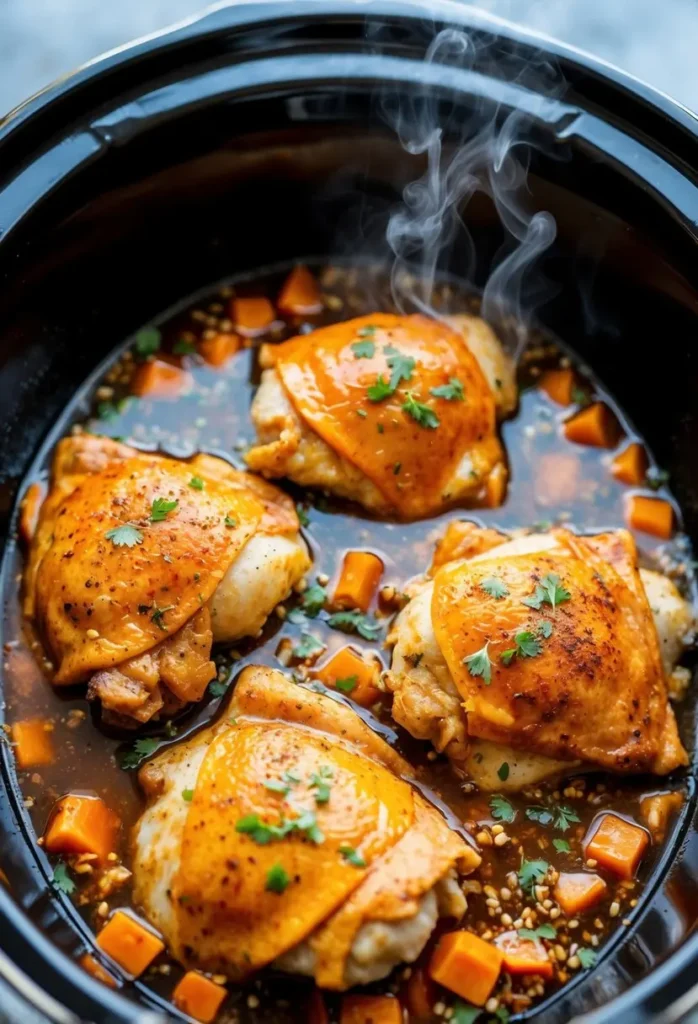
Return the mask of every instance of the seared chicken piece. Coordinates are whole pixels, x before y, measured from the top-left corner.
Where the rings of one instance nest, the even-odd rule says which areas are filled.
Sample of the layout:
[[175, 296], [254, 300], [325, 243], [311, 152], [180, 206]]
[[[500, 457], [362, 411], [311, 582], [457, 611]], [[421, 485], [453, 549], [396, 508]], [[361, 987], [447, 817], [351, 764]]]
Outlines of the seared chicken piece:
[[275, 346], [263, 345], [260, 358], [264, 373], [250, 413], [260, 442], [246, 454], [249, 467], [267, 477], [289, 477], [302, 486], [317, 487], [355, 501], [371, 511], [411, 519], [430, 514], [451, 503], [499, 504], [507, 483], [504, 454], [496, 433], [496, 417], [511, 411], [517, 401], [513, 367], [495, 335], [484, 322], [471, 316], [452, 317], [450, 325], [418, 315], [402, 316], [378, 313], [326, 327]]
[[52, 481], [31, 543], [25, 581], [25, 615], [36, 620], [56, 665], [55, 686], [89, 681], [88, 696], [100, 699], [106, 711], [123, 718], [122, 724], [146, 721], [162, 710], [172, 711], [183, 703], [200, 700], [216, 669], [210, 657], [213, 641], [232, 641], [258, 632], [275, 605], [285, 597], [311, 564], [292, 501], [274, 486], [206, 455], [185, 462], [143, 453], [120, 443], [83, 434], [60, 441], [54, 461]]
[[[524, 536], [512, 541], [469, 524], [452, 524], [436, 551], [432, 577], [415, 586], [412, 599], [396, 620], [389, 640], [395, 645], [387, 685], [394, 692], [393, 717], [415, 737], [428, 740], [450, 757], [484, 789], [517, 789], [574, 767], [664, 774], [688, 762], [667, 697], [667, 680], [695, 625], [690, 608], [667, 577], [638, 569], [634, 541], [626, 531], [581, 538], [563, 530]], [[502, 780], [499, 770], [506, 761], [509, 776]]]
[[163, 934], [174, 957], [188, 967], [222, 973], [236, 981], [267, 965], [314, 977], [319, 986], [339, 990], [386, 976], [398, 962], [416, 960], [441, 916], [460, 918], [467, 906], [456, 875], [474, 871], [481, 857], [408, 782], [410, 767], [351, 710], [331, 698], [294, 684], [276, 670], [252, 667], [240, 674], [231, 705], [220, 722], [155, 758], [139, 774], [150, 803], [134, 829], [134, 896], [153, 925]]

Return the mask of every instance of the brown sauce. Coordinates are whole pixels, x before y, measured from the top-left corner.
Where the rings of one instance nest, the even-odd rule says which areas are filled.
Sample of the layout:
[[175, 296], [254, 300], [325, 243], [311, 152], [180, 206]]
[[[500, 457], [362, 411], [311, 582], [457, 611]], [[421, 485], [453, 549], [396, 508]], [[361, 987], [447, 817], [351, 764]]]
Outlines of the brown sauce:
[[[555, 955], [555, 977], [544, 984], [525, 975], [496, 990], [498, 1018], [524, 1010], [591, 965], [612, 933], [629, 925], [662, 844], [653, 842], [636, 879], [621, 883], [606, 875], [607, 894], [591, 911], [563, 924], [550, 915], [549, 893], [535, 893], [535, 871], [527, 892], [520, 896], [522, 863], [544, 863], [565, 871], [583, 871], [582, 841], [600, 812], [608, 809], [644, 825], [640, 801], [646, 793], [681, 789], [681, 780], [623, 780], [597, 775], [539, 786], [534, 792], [496, 800], [463, 784], [446, 761], [393, 726], [387, 697], [368, 718], [414, 764], [421, 785], [482, 848], [484, 864], [474, 876], [465, 925], [488, 938], [507, 927], [525, 927], [524, 907], [540, 905], [537, 921], [554, 925], [556, 937], [546, 943]], [[536, 385], [544, 368], [570, 365], [570, 357], [552, 341], [540, 337], [529, 346], [519, 371], [520, 401], [518, 412], [502, 428], [511, 474], [507, 500], [500, 509], [452, 510], [428, 521], [405, 524], [374, 520], [352, 506], [289, 486], [303, 510], [304, 532], [315, 559], [308, 580], [332, 581], [348, 548], [377, 551], [386, 565], [381, 584], [401, 592], [410, 578], [424, 571], [430, 561], [435, 541], [450, 518], [472, 518], [503, 530], [563, 523], [583, 532], [623, 526], [627, 488], [608, 472], [613, 452], [565, 441], [560, 425], [573, 409], [556, 406]], [[135, 346], [119, 354], [94, 393], [90, 417], [72, 428], [121, 438], [139, 447], [159, 447], [179, 454], [201, 450], [222, 454], [242, 467], [241, 451], [254, 439], [247, 411], [258, 380], [255, 340], [219, 368], [209, 367], [193, 352], [206, 331], [227, 330], [227, 305], [234, 289], [224, 286], [162, 324], [160, 349], [193, 374], [194, 390], [174, 400], [131, 397], [128, 388], [134, 364], [141, 358]], [[123, 820], [120, 854], [128, 866], [127, 836], [143, 805], [134, 772], [120, 766], [139, 761], [136, 752], [157, 744], [134, 746], [135, 736], [100, 726], [98, 711], [86, 703], [83, 688], [52, 689], [39, 642], [20, 617], [19, 560], [7, 577], [5, 671], [8, 722], [40, 716], [53, 723], [54, 763], [20, 774], [20, 786], [37, 835], [41, 837], [54, 802], [67, 792], [86, 791], [101, 795]], [[168, 723], [153, 723], [137, 734], [164, 743], [176, 742], [215, 717], [240, 667], [252, 663], [275, 665], [283, 638], [310, 632], [331, 652], [348, 642], [347, 635], [329, 628], [321, 617], [296, 622], [297, 595], [267, 621], [262, 637], [216, 653], [220, 673], [203, 702]], [[391, 307], [388, 285], [374, 272], [329, 267], [320, 274], [326, 306], [322, 315], [278, 324], [264, 340], [279, 340], [323, 324]], [[276, 974], [256, 979], [242, 991], [232, 993], [219, 1019], [306, 1019], [294, 1009], [309, 991], [308, 984]], [[681, 542], [662, 546], [650, 535], [637, 535], [644, 559], [682, 576]], [[90, 925], [100, 928], [106, 907], [94, 898], [90, 877], [73, 874], [74, 899]], [[162, 955], [141, 979], [167, 998], [182, 970]], [[473, 311], [473, 300], [446, 285], [436, 291], [434, 307], [450, 312]], [[276, 295], [284, 273], [274, 273], [236, 285], [240, 294]], [[574, 404], [583, 406], [596, 397], [607, 398], [595, 380], [578, 370]], [[389, 979], [372, 987], [371, 991], [403, 992], [411, 969], [398, 968]], [[130, 903], [126, 886], [106, 900], [107, 910]], [[359, 640], [388, 663], [382, 632], [379, 641]], [[438, 1009], [452, 1007], [456, 1000], [445, 990], [437, 990]], [[376, 611], [385, 625], [391, 609], [380, 601]], [[510, 839], [500, 847], [495, 840], [503, 831]], [[330, 996], [328, 1004], [335, 1015], [339, 999]], [[303, 677], [304, 669], [293, 661], [290, 667]], [[426, 962], [433, 940], [416, 966]], [[373, 301], [366, 306], [369, 283]]]

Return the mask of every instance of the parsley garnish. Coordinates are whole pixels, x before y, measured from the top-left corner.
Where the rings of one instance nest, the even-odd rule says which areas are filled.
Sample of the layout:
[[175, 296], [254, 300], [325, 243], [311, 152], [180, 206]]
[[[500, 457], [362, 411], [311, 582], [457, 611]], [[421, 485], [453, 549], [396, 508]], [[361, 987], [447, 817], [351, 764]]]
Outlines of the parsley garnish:
[[543, 619], [538, 628], [538, 632], [543, 638], [548, 639], [551, 637], [553, 630], [553, 624], [548, 620]]
[[294, 785], [301, 782], [301, 778], [290, 771], [285, 770], [282, 777], [284, 781]]
[[353, 675], [345, 678], [335, 680], [335, 688], [345, 693], [351, 693], [356, 687], [358, 683], [358, 675]]
[[167, 517], [168, 513], [177, 508], [178, 504], [178, 500], [171, 500], [164, 498], [158, 497], [153, 500], [150, 516], [150, 521], [155, 522], [164, 521]]
[[204, 483], [203, 479], [197, 476], [193, 476], [189, 482], [189, 486], [196, 490], [200, 491], [204, 489]]
[[307, 617], [313, 618], [317, 616], [323, 607], [327, 598], [327, 592], [322, 586], [316, 583], [311, 585], [303, 592], [301, 600], [301, 606], [303, 611]]
[[155, 607], [150, 619], [164, 632], [168, 631], [163, 621], [164, 614], [171, 610], [176, 606], [171, 605], [160, 608]]
[[400, 463], [399, 461], [394, 463], [393, 468], [393, 474], [395, 475], [399, 475], [402, 467], [401, 461]]
[[491, 684], [491, 662], [488, 652], [489, 640], [481, 649], [468, 656], [463, 659], [464, 664], [468, 667], [469, 674], [473, 677], [481, 677], [486, 685]]
[[553, 813], [545, 807], [536, 805], [526, 809], [526, 816], [529, 820], [534, 821], [544, 826], [549, 825], [553, 819]]
[[157, 750], [160, 745], [160, 741], [156, 738], [152, 737], [138, 739], [133, 743], [132, 747], [121, 755], [120, 760], [120, 767], [124, 770], [132, 770], [140, 766], [142, 762], [153, 754]]
[[580, 820], [577, 814], [570, 808], [566, 806], [559, 806], [555, 812], [556, 816], [555, 818], [554, 827], [559, 830], [565, 832], [569, 829], [571, 823], [579, 822]]
[[396, 390], [402, 380], [407, 382], [411, 379], [415, 365], [415, 361], [412, 357], [406, 356], [391, 346], [387, 346], [385, 350], [388, 355], [387, 364], [391, 371], [389, 386], [392, 392]]
[[152, 355], [159, 350], [161, 342], [161, 332], [153, 326], [144, 328], [137, 332], [135, 337], [134, 348], [138, 355], [145, 357]]
[[583, 968], [588, 969], [595, 965], [597, 958], [597, 953], [591, 949], [583, 947], [577, 950], [576, 956], [577, 955]]
[[501, 781], [505, 781], [509, 778], [510, 768], [508, 762], [504, 762], [498, 767], [497, 774]]
[[447, 384], [441, 385], [430, 389], [430, 394], [437, 398], [443, 398], [449, 401], [462, 401], [464, 397], [464, 391], [462, 382], [455, 377], [451, 377]]
[[143, 535], [141, 531], [130, 523], [126, 523], [107, 531], [105, 535], [106, 539], [111, 540], [115, 547], [125, 546], [130, 548], [143, 542]]
[[534, 886], [540, 883], [544, 878], [548, 871], [549, 865], [545, 860], [528, 860], [524, 859], [521, 864], [518, 874], [518, 879], [522, 889], [531, 894]]
[[359, 338], [372, 338], [374, 335], [377, 329], [375, 325], [369, 325], [364, 326], [357, 331]]
[[279, 793], [285, 796], [290, 790], [290, 785], [286, 782], [276, 779], [268, 779], [263, 782], [264, 787], [271, 792]]
[[409, 415], [421, 426], [427, 429], [435, 429], [439, 426], [440, 421], [435, 411], [425, 404], [415, 399], [411, 392], [407, 392], [406, 399], [402, 406], [402, 410]]
[[76, 885], [68, 873], [67, 865], [63, 861], [59, 861], [55, 866], [52, 880], [55, 887], [58, 891], [66, 895], [71, 895], [76, 889]]
[[224, 519], [224, 523], [226, 527], [232, 529], [237, 525], [236, 520], [228, 515], [226, 515]]
[[389, 383], [385, 380], [383, 375], [379, 374], [375, 383], [367, 388], [367, 396], [370, 401], [375, 403], [380, 402], [394, 393], [394, 390]]
[[505, 583], [496, 577], [490, 576], [481, 581], [480, 586], [487, 594], [497, 600], [501, 599], [509, 594], [509, 590]]
[[523, 599], [522, 603], [536, 610], [540, 610], [542, 604], [547, 603], [555, 610], [556, 606], [570, 599], [572, 595], [561, 584], [559, 576], [551, 573], [545, 576], [537, 586], [532, 597]]
[[553, 845], [555, 849], [558, 853], [567, 853], [571, 851], [570, 844], [566, 840], [558, 838], [553, 838]]
[[358, 611], [343, 611], [333, 614], [328, 618], [327, 623], [330, 627], [349, 633], [355, 632], [366, 640], [376, 640], [382, 628], [379, 622], [372, 621], [370, 617]]
[[460, 1002], [453, 1005], [453, 1012], [450, 1018], [450, 1024], [473, 1024], [484, 1011], [481, 1007], [477, 1007]]
[[187, 802], [191, 802], [193, 798], [194, 793], [194, 789], [184, 789], [181, 794], [184, 801]]
[[325, 649], [325, 645], [314, 636], [308, 633], [302, 632], [299, 643], [294, 646], [292, 650], [293, 657], [301, 660], [305, 660], [317, 655]]
[[310, 520], [305, 507], [300, 503], [296, 503], [296, 512], [301, 526], [306, 527], [309, 525]]
[[266, 875], [265, 890], [280, 894], [284, 892], [290, 883], [290, 877], [281, 864], [275, 863], [269, 870]]
[[323, 804], [328, 802], [330, 798], [331, 784], [328, 780], [332, 780], [333, 775], [332, 770], [329, 766], [320, 766], [319, 772], [312, 774], [310, 778], [310, 788], [315, 789], [315, 800], [317, 804]]
[[339, 851], [346, 862], [355, 867], [361, 868], [366, 866], [366, 862], [359, 852], [350, 846], [340, 846]]
[[554, 926], [549, 923], [544, 923], [535, 929], [525, 928], [518, 928], [518, 934], [521, 938], [534, 940], [541, 938], [553, 939], [557, 937], [557, 932]]
[[214, 679], [209, 685], [208, 689], [211, 695], [215, 698], [221, 697], [227, 690], [228, 686], [228, 681], [221, 681]]
[[490, 801], [490, 807], [492, 815], [495, 819], [508, 823], [512, 823], [515, 819], [516, 815], [516, 811], [510, 802], [500, 795], [494, 795]]
[[365, 340], [353, 343], [352, 342], [351, 348], [354, 354], [357, 359], [364, 358], [372, 358], [375, 352], [375, 343], [371, 340]]
[[196, 346], [193, 342], [180, 338], [173, 345], [172, 350], [173, 354], [182, 355], [194, 354], [196, 351]]
[[542, 645], [539, 639], [530, 631], [523, 631], [515, 634], [515, 639], [517, 654], [522, 657], [535, 657], [541, 654], [542, 649]]

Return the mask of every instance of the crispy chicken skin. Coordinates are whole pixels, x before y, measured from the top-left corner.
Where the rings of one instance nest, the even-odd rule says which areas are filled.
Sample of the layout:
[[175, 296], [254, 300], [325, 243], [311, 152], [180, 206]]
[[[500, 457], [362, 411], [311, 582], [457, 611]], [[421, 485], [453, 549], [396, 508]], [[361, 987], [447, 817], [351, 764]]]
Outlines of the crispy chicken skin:
[[[582, 538], [561, 529], [511, 540], [469, 524], [452, 524], [436, 550], [431, 577], [415, 587], [413, 598], [396, 620], [389, 640], [395, 645], [387, 685], [394, 692], [393, 717], [417, 738], [432, 740], [484, 788], [518, 789], [576, 765], [613, 771], [666, 773], [688, 762], [667, 697], [667, 680], [693, 626], [690, 608], [667, 578], [638, 570], [635, 544], [626, 530]], [[536, 601], [539, 585], [553, 577], [570, 596], [555, 604]], [[486, 648], [490, 678], [472, 672], [465, 659]], [[496, 772], [504, 760], [509, 764], [509, 779], [502, 781]], [[515, 639], [525, 633], [533, 645], [520, 650]], [[493, 580], [507, 591], [499, 597], [490, 593]]]
[[[423, 317], [377, 313], [326, 327], [275, 346], [264, 346], [260, 357], [264, 372], [250, 412], [259, 440], [246, 456], [249, 467], [267, 477], [288, 477], [303, 486], [318, 487], [361, 504], [370, 511], [412, 519], [428, 515], [457, 500], [485, 504], [504, 492], [506, 477], [504, 454], [496, 433], [497, 415], [511, 411], [517, 401], [513, 367], [494, 334], [483, 321], [469, 316], [453, 317], [449, 323]], [[395, 380], [395, 389], [372, 401], [369, 390], [378, 381], [387, 384]]]
[[[466, 904], [455, 875], [473, 871], [481, 860], [473, 848], [447, 826], [443, 818], [406, 780], [410, 767], [348, 708], [330, 698], [293, 683], [275, 669], [249, 667], [240, 675], [231, 704], [220, 722], [151, 761], [139, 775], [150, 802], [133, 833], [135, 899], [167, 940], [172, 954], [186, 966], [222, 973], [238, 981], [266, 964], [313, 976], [320, 986], [338, 990], [387, 975], [396, 963], [417, 958], [440, 916], [460, 918]], [[238, 826], [252, 819], [275, 827], [304, 815], [317, 823], [320, 834], [293, 830], [262, 844]], [[283, 868], [288, 883], [275, 892], [268, 879]], [[181, 799], [184, 789], [194, 792], [190, 802]], [[328, 790], [318, 799], [322, 779]]]
[[[310, 566], [292, 502], [272, 485], [206, 455], [185, 462], [145, 453], [110, 440], [83, 434], [60, 441], [54, 458], [52, 482], [31, 541], [25, 579], [25, 614], [36, 621], [55, 664], [54, 683], [59, 686], [89, 680], [89, 696], [100, 699], [105, 710], [123, 718], [122, 724], [146, 722], [154, 715], [200, 699], [216, 671], [210, 656], [212, 643], [257, 633], [273, 608]], [[157, 521], [151, 520], [151, 507], [156, 498], [177, 503]], [[106, 535], [127, 524], [130, 531], [115, 538]]]

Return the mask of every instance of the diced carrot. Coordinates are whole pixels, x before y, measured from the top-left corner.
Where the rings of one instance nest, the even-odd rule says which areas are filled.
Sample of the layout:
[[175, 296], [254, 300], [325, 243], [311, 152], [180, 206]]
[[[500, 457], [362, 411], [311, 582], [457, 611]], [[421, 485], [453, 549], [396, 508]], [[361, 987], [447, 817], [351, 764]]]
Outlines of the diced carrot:
[[361, 551], [350, 551], [345, 554], [340, 576], [335, 587], [332, 603], [339, 608], [357, 608], [363, 612], [367, 611], [373, 599], [383, 572], [383, 561], [377, 556], [369, 552]]
[[514, 930], [498, 934], [494, 941], [503, 956], [502, 969], [513, 975], [537, 975], [547, 980], [552, 979], [553, 975], [553, 965], [543, 944], [537, 939], [523, 938]]
[[608, 406], [598, 401], [564, 422], [564, 432], [567, 439], [572, 442], [588, 446], [607, 448], [615, 447], [620, 435], [620, 426], [615, 416]]
[[188, 386], [191, 378], [189, 373], [176, 365], [160, 359], [153, 359], [138, 366], [131, 380], [131, 392], [138, 397], [161, 398], [177, 398]]
[[161, 939], [143, 924], [131, 915], [120, 910], [115, 912], [106, 925], [97, 936], [96, 941], [100, 948], [126, 972], [135, 977], [139, 976], [165, 948]]
[[95, 979], [112, 989], [117, 988], [117, 981], [90, 953], [85, 953], [81, 958], [79, 962], [82, 968]]
[[432, 956], [429, 967], [429, 973], [432, 979], [467, 1000], [478, 1006], [483, 1006], [489, 997], [498, 979], [503, 960], [502, 952], [490, 943], [467, 931], [458, 931], [443, 934]]
[[280, 311], [286, 315], [311, 315], [321, 312], [323, 305], [321, 295], [316, 280], [306, 267], [299, 265], [294, 268], [285, 281], [277, 301], [277, 305]]
[[584, 851], [586, 859], [595, 859], [598, 865], [625, 879], [632, 879], [649, 841], [648, 833], [642, 828], [625, 820], [612, 813], [606, 813], [600, 819], [597, 827], [585, 842]]
[[486, 485], [485, 504], [487, 508], [498, 508], [503, 504], [506, 493], [508, 475], [504, 466], [500, 462], [490, 473], [487, 479]]
[[117, 831], [120, 823], [118, 817], [100, 798], [70, 794], [58, 801], [51, 814], [44, 836], [44, 848], [47, 852], [59, 854], [72, 854], [89, 853], [96, 854], [102, 862], [114, 849]]
[[632, 529], [644, 532], [662, 539], [670, 539], [673, 531], [673, 510], [671, 504], [663, 499], [647, 497], [642, 495], [630, 495], [627, 501], [626, 510], [627, 522]]
[[236, 330], [241, 334], [247, 337], [254, 337], [265, 332], [274, 323], [276, 316], [274, 308], [269, 300], [265, 297], [232, 298], [230, 305], [230, 314]]
[[340, 1024], [402, 1024], [403, 1020], [402, 1007], [397, 999], [387, 996], [359, 995], [351, 995], [343, 997], [340, 1018]]
[[307, 1024], [329, 1024], [329, 1017], [323, 996], [317, 987], [313, 989], [307, 1005]]
[[647, 455], [644, 446], [636, 442], [632, 442], [619, 453], [613, 460], [611, 464], [612, 475], [618, 480], [626, 484], [638, 486], [644, 482], [648, 465]]
[[22, 499], [19, 527], [20, 535], [25, 544], [29, 544], [34, 535], [42, 502], [46, 491], [45, 485], [39, 481], [35, 481], [29, 485]]
[[204, 975], [196, 971], [188, 971], [174, 989], [172, 998], [175, 1006], [180, 1010], [203, 1024], [209, 1024], [216, 1016], [227, 994], [226, 988], [212, 981]]
[[377, 685], [380, 668], [377, 659], [367, 660], [350, 646], [345, 646], [338, 651], [323, 665], [314, 670], [313, 675], [329, 688], [336, 689], [348, 696], [359, 705], [369, 707], [379, 699], [381, 692]]
[[240, 350], [240, 340], [237, 335], [228, 333], [218, 333], [211, 337], [202, 339], [199, 344], [199, 353], [206, 363], [215, 367], [221, 367]]
[[46, 765], [52, 763], [54, 759], [54, 749], [52, 739], [53, 728], [50, 722], [43, 719], [27, 719], [13, 723], [11, 730], [12, 739], [14, 746], [16, 762], [20, 770]]
[[544, 454], [538, 459], [535, 480], [535, 496], [537, 500], [547, 505], [558, 505], [572, 501], [578, 492], [579, 479], [581, 466], [579, 458], [575, 452], [550, 452]]
[[559, 875], [554, 891], [554, 897], [564, 912], [569, 917], [574, 917], [593, 906], [603, 898], [607, 887], [603, 879], [596, 874], [588, 872], [564, 872]]
[[653, 794], [645, 797], [641, 800], [640, 807], [642, 815], [651, 834], [656, 841], [661, 841], [664, 837], [670, 819], [681, 807], [685, 799], [681, 792], [665, 792], [667, 793]]
[[570, 368], [546, 370], [541, 377], [538, 385], [553, 401], [562, 406], [567, 406], [571, 404], [574, 385], [574, 373]]
[[435, 986], [423, 967], [413, 968], [406, 987], [405, 996], [406, 1005], [410, 1015], [420, 1020], [431, 1020], [433, 1016], [433, 1006], [437, 1000]]

